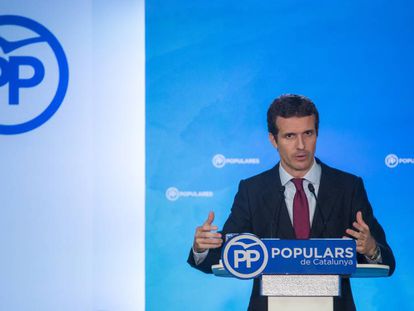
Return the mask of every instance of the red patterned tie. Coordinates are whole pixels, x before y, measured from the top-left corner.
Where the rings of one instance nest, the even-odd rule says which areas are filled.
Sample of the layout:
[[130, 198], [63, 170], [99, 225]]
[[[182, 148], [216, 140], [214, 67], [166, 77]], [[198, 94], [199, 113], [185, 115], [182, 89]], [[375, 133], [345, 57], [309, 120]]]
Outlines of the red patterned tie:
[[297, 240], [298, 239], [309, 239], [310, 227], [309, 208], [307, 198], [303, 188], [303, 179], [299, 178], [293, 178], [292, 181], [296, 187], [296, 191], [293, 202], [293, 224]]

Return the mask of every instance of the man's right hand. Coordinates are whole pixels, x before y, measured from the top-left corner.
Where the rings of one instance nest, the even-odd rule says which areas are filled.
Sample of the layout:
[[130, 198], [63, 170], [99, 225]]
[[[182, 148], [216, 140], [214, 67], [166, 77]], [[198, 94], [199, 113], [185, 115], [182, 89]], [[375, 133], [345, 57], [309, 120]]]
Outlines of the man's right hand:
[[214, 220], [214, 212], [210, 211], [207, 219], [202, 226], [197, 227], [194, 238], [193, 246], [193, 250], [198, 253], [201, 253], [209, 249], [218, 248], [222, 245], [223, 240], [221, 234], [216, 232], [211, 232], [218, 230], [218, 227], [211, 224]]

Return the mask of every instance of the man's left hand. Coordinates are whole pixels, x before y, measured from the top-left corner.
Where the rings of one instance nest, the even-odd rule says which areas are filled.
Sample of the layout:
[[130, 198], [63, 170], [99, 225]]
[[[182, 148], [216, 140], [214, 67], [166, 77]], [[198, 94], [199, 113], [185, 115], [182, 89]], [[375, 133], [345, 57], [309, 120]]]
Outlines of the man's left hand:
[[357, 230], [347, 229], [346, 233], [356, 239], [357, 246], [356, 248], [357, 252], [366, 256], [371, 257], [375, 254], [375, 252], [377, 245], [375, 240], [372, 236], [370, 232], [369, 226], [364, 222], [361, 211], [358, 211], [356, 215], [356, 220], [353, 224], [353, 227]]

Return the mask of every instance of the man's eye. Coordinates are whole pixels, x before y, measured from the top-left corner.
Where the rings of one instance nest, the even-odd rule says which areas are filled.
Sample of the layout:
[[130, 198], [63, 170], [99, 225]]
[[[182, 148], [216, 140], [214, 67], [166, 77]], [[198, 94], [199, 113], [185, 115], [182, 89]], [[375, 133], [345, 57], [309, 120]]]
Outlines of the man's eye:
[[294, 134], [287, 134], [286, 133], [285, 138], [290, 139], [292, 139], [294, 136]]
[[305, 134], [307, 136], [312, 136], [314, 132], [312, 131], [306, 131]]

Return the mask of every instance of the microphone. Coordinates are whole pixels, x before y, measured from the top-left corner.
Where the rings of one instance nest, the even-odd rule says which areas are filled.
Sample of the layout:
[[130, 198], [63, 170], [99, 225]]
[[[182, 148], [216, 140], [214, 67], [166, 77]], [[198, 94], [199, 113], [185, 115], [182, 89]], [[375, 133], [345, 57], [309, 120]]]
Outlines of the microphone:
[[317, 200], [316, 194], [315, 193], [315, 189], [312, 183], [309, 183], [308, 186], [309, 191], [314, 195], [316, 200]]
[[326, 226], [326, 223], [325, 218], [320, 207], [320, 205], [317, 197], [315, 191], [315, 189], [312, 183], [309, 183], [308, 186], [309, 191], [312, 193], [315, 198], [316, 202], [315, 209], [315, 213], [318, 210], [321, 216], [322, 221], [323, 225], [323, 229], [321, 233], [321, 235], [324, 231]]
[[[279, 190], [279, 192], [281, 196], [281, 201], [279, 205], [279, 209], [277, 215], [277, 220], [279, 221], [281, 209], [283, 208], [283, 202], [285, 201], [285, 197], [284, 193], [285, 191], [285, 186], [281, 186]], [[271, 231], [270, 238], [273, 238], [273, 229], [276, 221], [275, 220], [275, 210], [272, 216], [271, 227]], [[279, 229], [279, 225], [277, 228], [277, 232], [276, 237], [277, 237]]]

